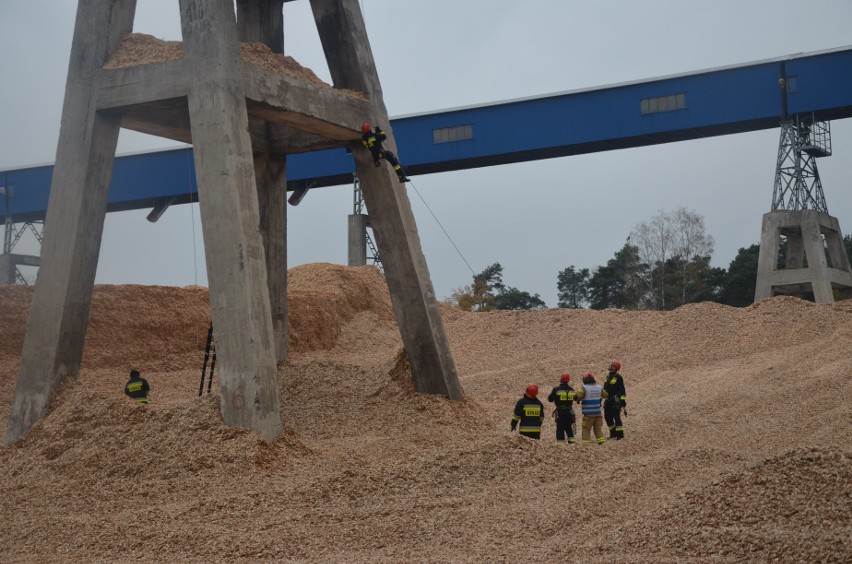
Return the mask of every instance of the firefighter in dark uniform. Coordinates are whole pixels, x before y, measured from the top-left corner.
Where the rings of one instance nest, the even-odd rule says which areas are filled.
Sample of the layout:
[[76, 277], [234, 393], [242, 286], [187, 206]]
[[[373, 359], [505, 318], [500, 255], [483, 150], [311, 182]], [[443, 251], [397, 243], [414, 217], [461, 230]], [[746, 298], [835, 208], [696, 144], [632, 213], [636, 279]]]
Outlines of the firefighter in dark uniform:
[[555, 404], [554, 416], [556, 420], [556, 440], [557, 444], [565, 444], [567, 435], [567, 443], [576, 443], [573, 426], [575, 422], [575, 415], [572, 407], [575, 400], [575, 391], [570, 385], [570, 376], [567, 372], [560, 376], [560, 384], [552, 389], [548, 397], [548, 401]]
[[609, 373], [607, 377], [603, 388], [607, 393], [607, 398], [604, 404], [604, 413], [605, 419], [610, 431], [610, 438], [618, 440], [624, 438], [624, 430], [621, 415], [621, 410], [626, 407], [626, 393], [623, 378], [619, 373], [621, 366], [619, 361], [613, 361], [609, 368]]
[[384, 148], [383, 143], [387, 137], [380, 127], [376, 126], [374, 132], [370, 123], [363, 123], [361, 127], [362, 135], [362, 145], [369, 150], [373, 157], [373, 160], [376, 167], [380, 167], [382, 158], [391, 164], [399, 179], [403, 183], [409, 181], [404, 172], [395, 154], [391, 151]]
[[138, 403], [145, 404], [149, 403], [148, 397], [150, 389], [150, 387], [146, 379], [142, 378], [140, 374], [137, 370], [130, 370], [130, 378], [126, 384], [125, 387], [124, 393]]
[[541, 401], [537, 399], [538, 387], [536, 384], [529, 384], [526, 388], [524, 396], [516, 403], [513, 417], [511, 421], [511, 432], [517, 429], [521, 435], [534, 439], [540, 439], [541, 426], [544, 419], [544, 407]]

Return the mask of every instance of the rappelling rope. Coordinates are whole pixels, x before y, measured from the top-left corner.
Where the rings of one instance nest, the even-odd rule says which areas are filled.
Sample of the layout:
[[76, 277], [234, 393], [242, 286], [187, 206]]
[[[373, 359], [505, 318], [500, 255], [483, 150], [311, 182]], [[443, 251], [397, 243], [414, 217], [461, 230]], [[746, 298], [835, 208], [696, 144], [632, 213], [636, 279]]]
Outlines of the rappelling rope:
[[454, 241], [437, 217], [411, 180], [408, 183], [418, 196], [443, 232], [471, 273], [475, 278], [476, 274], [471, 266]]

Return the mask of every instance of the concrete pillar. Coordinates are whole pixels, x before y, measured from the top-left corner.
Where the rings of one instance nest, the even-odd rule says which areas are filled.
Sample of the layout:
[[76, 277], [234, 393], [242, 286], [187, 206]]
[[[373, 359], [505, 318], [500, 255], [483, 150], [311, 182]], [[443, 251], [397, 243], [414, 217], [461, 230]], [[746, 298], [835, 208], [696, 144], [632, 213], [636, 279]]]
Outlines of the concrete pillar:
[[16, 283], [16, 266], [10, 254], [2, 254], [0, 257], [0, 285], [11, 285]]
[[[266, 258], [267, 276], [276, 358], [278, 365], [286, 360], [288, 351], [287, 252], [286, 155], [266, 152], [267, 148], [254, 147], [254, 166], [260, 217], [260, 226]], [[275, 53], [283, 53], [284, 48], [283, 29], [283, 0], [237, 0], [238, 37], [241, 42], [257, 42], [265, 44]], [[252, 130], [259, 131], [268, 131], [267, 125], [257, 118]]]
[[237, 0], [238, 34], [241, 42], [257, 42], [266, 44], [275, 53], [284, 53], [284, 47], [283, 0]]
[[241, 79], [237, 29], [232, 0], [180, 0], [185, 56], [192, 74], [188, 100], [196, 169], [212, 311], [219, 365], [222, 416], [225, 424], [253, 429], [269, 442], [282, 431], [276, 361], [263, 241], [260, 233], [258, 201], [244, 90]]
[[265, 254], [267, 277], [276, 359], [278, 365], [286, 360], [288, 349], [287, 255], [286, 156], [264, 153], [254, 153], [254, 166], [258, 195], [260, 226]]
[[35, 286], [12, 407], [5, 437], [6, 445], [25, 433], [35, 421], [46, 412], [52, 394], [61, 380], [78, 375], [86, 331], [106, 209], [108, 192], [120, 124], [119, 119], [98, 113], [95, 108], [98, 73], [124, 33], [132, 31], [136, 0], [80, 0], [77, 10], [58, 145], [43, 236], [40, 271]]
[[[419, 392], [448, 395], [451, 399], [462, 400], [463, 395], [419, 239], [405, 186], [399, 183], [390, 166], [373, 167], [371, 155], [356, 141], [352, 150], [365, 201], [367, 205], [404, 345], [410, 361], [415, 387]], [[363, 91], [370, 101], [372, 114], [364, 117], [364, 121], [380, 124], [389, 137], [384, 146], [396, 152], [394, 137], [390, 126], [372, 53], [357, 0], [311, 0], [311, 5], [328, 65], [335, 87]]]
[[363, 266], [367, 265], [366, 233], [368, 218], [367, 214], [352, 214], [348, 216], [348, 266]]

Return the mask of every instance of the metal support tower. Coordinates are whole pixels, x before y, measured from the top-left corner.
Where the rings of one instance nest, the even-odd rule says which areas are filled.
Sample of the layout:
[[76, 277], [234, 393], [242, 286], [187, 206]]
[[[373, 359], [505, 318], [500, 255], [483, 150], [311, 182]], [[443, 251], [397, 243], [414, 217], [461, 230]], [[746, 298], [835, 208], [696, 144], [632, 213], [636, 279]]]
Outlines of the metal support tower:
[[[383, 269], [379, 253], [370, 233], [371, 227], [369, 217], [366, 210], [362, 192], [360, 188], [360, 182], [357, 174], [353, 174], [353, 214], [350, 218], [350, 226], [352, 230], [350, 234], [350, 255], [349, 266], [365, 266], [368, 260], [381, 271]], [[368, 248], [370, 255], [366, 254]]]
[[[852, 273], [838, 220], [829, 215], [816, 162], [817, 158], [831, 156], [830, 123], [816, 121], [813, 116], [797, 116], [782, 123], [771, 211], [763, 216], [755, 296], [755, 302], [780, 294], [812, 299], [818, 303], [833, 303], [836, 294], [842, 299], [852, 297]], [[782, 238], [786, 239], [786, 255], [780, 256]]]
[[781, 134], [776, 169], [772, 206], [771, 210], [802, 210], [811, 209], [824, 213], [828, 212], [815, 158], [831, 156], [830, 122], [819, 122], [812, 120], [803, 120], [798, 117], [781, 123]]
[[[16, 284], [27, 285], [31, 282], [24, 276], [19, 267], [24, 266], [29, 266], [37, 268], [40, 264], [40, 256], [12, 253], [25, 233], [30, 233], [41, 248], [44, 221], [15, 222], [11, 214], [7, 212], [5, 220], [4, 229], [3, 249], [0, 255], [0, 284]], [[5, 199], [5, 209], [10, 210], [11, 199], [13, 190], [9, 187], [0, 187], [0, 195]]]

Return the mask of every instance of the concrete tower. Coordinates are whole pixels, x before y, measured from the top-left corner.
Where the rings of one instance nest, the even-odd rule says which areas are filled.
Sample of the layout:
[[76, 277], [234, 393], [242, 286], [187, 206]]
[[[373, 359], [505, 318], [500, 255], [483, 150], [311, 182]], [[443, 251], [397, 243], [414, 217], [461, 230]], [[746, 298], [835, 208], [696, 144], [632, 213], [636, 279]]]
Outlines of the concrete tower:
[[237, 0], [237, 18], [231, 0], [179, 0], [183, 39], [182, 58], [118, 68], [104, 66], [133, 28], [136, 0], [79, 0], [57, 154], [45, 224], [41, 259], [5, 442], [13, 442], [46, 412], [52, 394], [61, 380], [78, 375], [86, 332], [117, 138], [122, 127], [193, 144], [219, 368], [222, 416], [226, 424], [253, 429], [269, 442], [282, 430], [276, 367], [287, 355], [286, 246], [286, 154], [339, 146], [351, 147], [376, 237], [396, 315], [417, 391], [463, 398], [406, 192], [389, 167], [374, 168], [370, 154], [360, 146], [359, 125], [365, 121], [384, 125], [390, 150], [396, 150], [371, 50], [357, 0], [311, 0], [311, 6], [335, 88], [311, 83], [246, 62], [240, 52], [247, 43], [262, 43], [274, 53], [283, 52], [283, 5], [286, 0]]
[[[773, 197], [772, 211], [763, 216], [755, 296], [756, 301], [782, 294], [802, 297], [812, 295], [816, 303], [833, 303], [835, 289], [842, 299], [852, 296], [852, 271], [845, 248], [838, 220], [829, 215], [815, 159], [831, 155], [831, 149], [829, 124], [798, 116], [782, 123]], [[786, 255], [780, 255], [782, 237], [786, 238]]]

